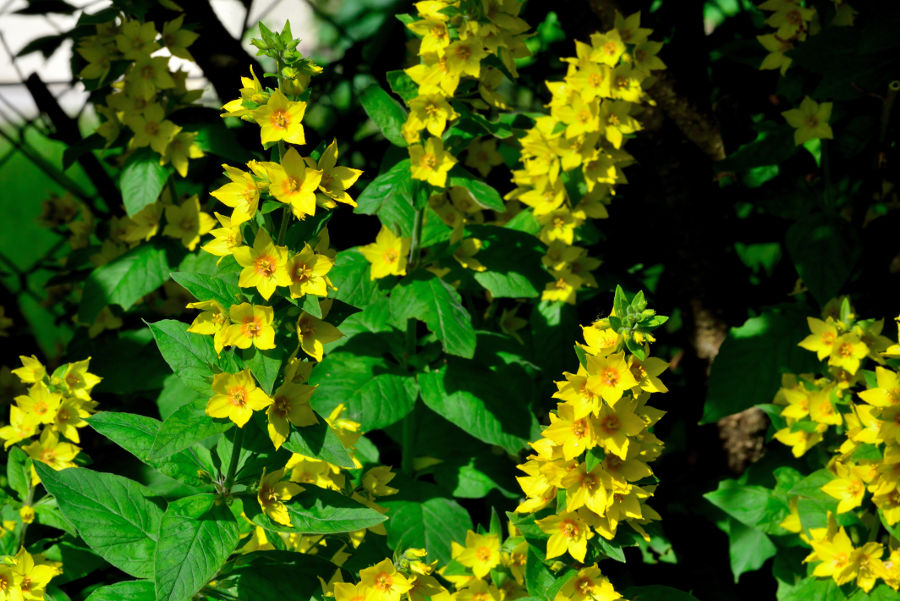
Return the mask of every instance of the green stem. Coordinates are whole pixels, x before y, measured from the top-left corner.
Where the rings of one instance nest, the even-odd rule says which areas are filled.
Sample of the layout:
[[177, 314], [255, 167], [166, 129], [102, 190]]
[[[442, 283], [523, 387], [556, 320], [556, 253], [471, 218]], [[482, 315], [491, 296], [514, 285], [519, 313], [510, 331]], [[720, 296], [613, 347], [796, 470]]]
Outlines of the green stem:
[[826, 206], [830, 208], [832, 205], [833, 200], [832, 195], [832, 189], [829, 146], [827, 140], [823, 139], [822, 138], [820, 146], [821, 166], [824, 178], [824, 198]]
[[420, 257], [420, 250], [422, 226], [424, 212], [424, 208], [420, 208], [416, 210], [413, 225], [412, 236], [410, 246], [408, 260], [408, 269], [411, 273], [416, 266]]
[[[415, 403], [418, 399], [418, 391], [414, 400], [413, 407], [408, 414], [404, 417], [402, 422], [401, 443], [401, 470], [404, 474], [412, 476], [413, 471], [414, 445], [414, 417]], [[415, 355], [417, 348], [417, 342], [416, 331], [417, 323], [415, 319], [409, 318], [407, 321], [405, 340], [405, 351], [404, 362], [407, 368], [410, 366], [410, 359]]]
[[287, 231], [290, 220], [291, 214], [291, 210], [290, 206], [283, 206], [281, 221], [277, 239], [277, 245], [282, 245]]
[[235, 474], [240, 454], [244, 432], [242, 428], [239, 428], [237, 433], [234, 438], [232, 452], [229, 463], [229, 465], [224, 484], [225, 496], [229, 496], [234, 482]]
[[[24, 501], [24, 506], [32, 506], [35, 489], [29, 482], [28, 492]], [[24, 544], [26, 534], [29, 524], [22, 523], [23, 525], [19, 535], [18, 547], [22, 547]]]

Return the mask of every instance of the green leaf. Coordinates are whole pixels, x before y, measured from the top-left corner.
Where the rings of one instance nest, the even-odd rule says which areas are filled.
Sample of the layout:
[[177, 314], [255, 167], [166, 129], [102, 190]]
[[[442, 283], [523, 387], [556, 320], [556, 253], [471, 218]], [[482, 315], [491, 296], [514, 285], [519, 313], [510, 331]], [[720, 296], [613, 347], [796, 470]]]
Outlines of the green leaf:
[[451, 359], [438, 370], [420, 373], [418, 378], [422, 399], [427, 406], [451, 423], [484, 442], [502, 447], [507, 451], [514, 454], [526, 447], [528, 441], [536, 437], [539, 427], [535, 418], [525, 403], [511, 403], [516, 397], [507, 389], [496, 386], [499, 378], [493, 371], [478, 368], [469, 363]]
[[114, 566], [137, 578], [150, 578], [154, 573], [153, 560], [162, 511], [145, 497], [143, 489], [138, 483], [118, 475], [93, 471], [85, 468], [73, 468], [57, 471], [38, 461], [34, 466], [44, 486], [56, 499], [63, 516], [74, 524], [81, 537], [90, 548]]
[[690, 594], [671, 587], [658, 585], [645, 586], [631, 587], [621, 593], [631, 601], [697, 601], [696, 597]]
[[466, 358], [474, 357], [476, 338], [469, 313], [463, 306], [458, 292], [451, 286], [430, 272], [418, 271], [400, 282], [392, 291], [390, 305], [392, 314], [395, 320], [401, 321], [412, 317], [424, 322], [430, 331], [436, 335], [446, 353]]
[[411, 547], [427, 549], [430, 558], [438, 560], [442, 566], [451, 560], [451, 541], [464, 541], [467, 531], [473, 529], [472, 521], [467, 511], [454, 500], [443, 497], [439, 489], [425, 482], [414, 481], [399, 475], [393, 483], [401, 492], [378, 502], [389, 509], [390, 518], [385, 524], [389, 547], [396, 549], [403, 549]]
[[796, 346], [808, 333], [805, 316], [799, 310], [792, 308], [781, 312], [768, 311], [759, 316], [748, 319], [741, 327], [731, 329], [712, 365], [701, 424], [706, 424], [756, 405], [770, 402], [780, 386], [782, 373], [802, 373], [814, 371], [816, 366], [815, 355]]
[[529, 545], [527, 550], [525, 576], [526, 586], [528, 593], [533, 596], [543, 599], [547, 599], [547, 592], [554, 582], [555, 578], [553, 574], [547, 566], [539, 553], [535, 549], [534, 545]]
[[394, 93], [401, 97], [406, 102], [414, 98], [418, 95], [418, 86], [404, 70], [392, 70], [385, 73], [389, 85]]
[[770, 538], [764, 533], [759, 530], [745, 525], [734, 519], [730, 519], [729, 526], [729, 549], [731, 568], [734, 575], [735, 584], [737, 583], [741, 574], [760, 569], [767, 560], [775, 555], [777, 550]]
[[417, 385], [413, 375], [390, 370], [380, 356], [368, 356], [354, 352], [356, 345], [342, 345], [341, 350], [327, 354], [322, 362], [317, 365], [310, 378], [310, 384], [319, 386], [311, 399], [312, 406], [320, 414], [327, 415], [340, 404], [345, 404], [349, 418], [359, 422], [365, 431], [383, 428], [403, 418], [413, 408], [417, 394]]
[[399, 147], [406, 147], [407, 143], [401, 132], [401, 128], [407, 117], [405, 109], [377, 84], [372, 84], [364, 90], [360, 96], [360, 104], [388, 141]]
[[108, 568], [107, 562], [102, 558], [87, 548], [69, 538], [64, 536], [57, 542], [46, 548], [42, 553], [47, 560], [61, 562], [65, 567], [63, 573], [53, 579], [53, 583], [58, 586], [81, 578], [101, 568]]
[[150, 460], [157, 461], [170, 456], [204, 439], [226, 431], [234, 424], [230, 421], [217, 421], [205, 414], [205, 410], [208, 400], [201, 398], [183, 406], [177, 410], [162, 423], [155, 437], [149, 456]]
[[155, 557], [155, 583], [156, 601], [188, 601], [215, 576], [225, 561], [236, 548], [239, 538], [239, 529], [233, 513], [212, 494], [202, 494], [180, 499], [170, 503], [161, 521]]
[[149, 580], [139, 580], [135, 581], [125, 581], [107, 585], [94, 589], [85, 601], [155, 601], [154, 583]]
[[370, 278], [370, 264], [357, 249], [353, 248], [338, 252], [334, 265], [327, 275], [338, 290], [333, 294], [336, 299], [358, 308], [363, 308], [373, 301], [379, 290], [379, 281]]
[[799, 275], [821, 307], [837, 295], [850, 276], [862, 252], [862, 244], [854, 228], [845, 220], [840, 217], [817, 213], [794, 224], [787, 232], [786, 243], [787, 249]]
[[479, 179], [461, 167], [457, 166], [450, 173], [449, 186], [458, 186], [466, 189], [471, 195], [475, 202], [483, 208], [501, 212], [505, 211], [505, 206], [503, 200], [497, 190], [485, 182]]
[[121, 191], [124, 205], [128, 216], [134, 216], [147, 206], [155, 202], [162, 191], [169, 176], [169, 170], [160, 164], [160, 155], [147, 148], [141, 148], [132, 153], [126, 161], [119, 179], [119, 187]]
[[323, 317], [322, 308], [318, 297], [307, 293], [300, 302], [301, 309], [313, 316], [320, 319]]
[[92, 323], [105, 306], [115, 304], [126, 311], [145, 295], [159, 288], [169, 278], [169, 267], [164, 250], [152, 244], [141, 244], [114, 260], [93, 270], [87, 279], [78, 312], [79, 319], [86, 323]]
[[224, 353], [221, 358], [216, 355], [211, 336], [196, 334], [187, 331], [188, 325], [175, 320], [162, 320], [148, 325], [155, 339], [160, 352], [174, 373], [188, 386], [207, 398], [211, 395], [211, 382], [214, 374], [223, 371], [237, 372], [239, 369], [230, 353]]
[[[179, 451], [162, 460], [154, 460], [150, 458], [154, 443], [162, 425], [160, 421], [149, 417], [127, 413], [104, 411], [87, 418], [88, 423], [92, 428], [130, 453], [143, 462], [164, 474], [193, 486], [203, 486], [211, 483], [212, 465], [206, 465], [189, 451]], [[211, 478], [199, 476], [198, 471], [206, 472]]]
[[357, 197], [357, 206], [353, 212], [372, 215], [377, 214], [383, 224], [389, 228], [399, 231], [401, 235], [407, 237], [411, 236], [415, 212], [413, 205], [413, 186], [411, 176], [409, 159], [403, 159], [386, 171], [377, 176]]
[[839, 586], [830, 578], [818, 578], [814, 576], [809, 576], [803, 580], [786, 595], [779, 600], [782, 601], [844, 601], [846, 597]]
[[258, 501], [254, 498], [245, 503], [244, 509], [251, 520], [255, 523], [273, 531], [307, 534], [330, 534], [350, 532], [374, 526], [388, 520], [386, 516], [339, 493], [314, 486], [307, 486], [304, 491], [292, 498], [286, 505], [292, 524], [290, 528], [276, 523], [261, 512]]
[[585, 456], [586, 470], [589, 472], [593, 470], [596, 466], [604, 461], [605, 457], [605, 453], [601, 447], [594, 447], [587, 452]]
[[260, 601], [284, 601], [288, 600], [303, 601], [318, 599], [321, 592], [318, 577], [324, 574], [333, 574], [337, 568], [333, 563], [317, 555], [303, 554], [287, 551], [256, 551], [251, 554], [240, 556], [232, 573], [237, 575], [237, 599]]
[[325, 461], [344, 468], [355, 468], [355, 465], [343, 444], [328, 424], [321, 420], [318, 424], [297, 428], [293, 428], [288, 439], [282, 445], [289, 451]]
[[472, 236], [482, 241], [484, 245], [477, 255], [477, 259], [486, 267], [485, 271], [474, 273], [475, 280], [496, 298], [534, 298], [539, 296], [545, 284], [552, 279], [541, 266], [541, 259], [545, 251], [541, 243], [532, 235], [508, 228], [488, 225], [479, 225], [467, 227]]
[[282, 363], [282, 357], [279, 349], [274, 349], [262, 351], [252, 346], [251, 348], [243, 351], [243, 362], [246, 367], [250, 369], [252, 374], [256, 379], [260, 386], [268, 395], [272, 395], [275, 382], [280, 372]]
[[17, 494], [20, 500], [24, 502], [28, 496], [28, 492], [31, 487], [31, 469], [32, 461], [21, 448], [14, 446], [9, 451], [6, 468], [7, 480], [9, 485]]
[[741, 484], [738, 480], [728, 480], [720, 481], [717, 490], [704, 494], [704, 498], [736, 520], [750, 527], [761, 527], [765, 532], [778, 525], [772, 522], [781, 522], [788, 512], [788, 506], [785, 501], [773, 496], [772, 491], [761, 486]]
[[186, 272], [173, 272], [170, 277], [189, 292], [199, 301], [213, 300], [219, 302], [226, 312], [233, 304], [238, 304], [243, 300], [243, 296], [234, 278], [227, 278], [227, 276], [216, 276], [198, 273]]

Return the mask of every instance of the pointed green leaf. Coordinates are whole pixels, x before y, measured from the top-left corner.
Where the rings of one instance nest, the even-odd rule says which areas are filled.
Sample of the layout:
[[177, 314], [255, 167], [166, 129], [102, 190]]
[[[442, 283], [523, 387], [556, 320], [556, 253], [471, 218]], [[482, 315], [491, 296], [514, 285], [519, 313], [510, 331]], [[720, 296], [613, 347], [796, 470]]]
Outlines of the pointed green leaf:
[[238, 304], [242, 301], [243, 296], [235, 278], [224, 275], [217, 276], [190, 272], [173, 272], [170, 277], [190, 293], [199, 301], [213, 300], [218, 302], [226, 312], [231, 305]]
[[40, 462], [35, 462], [35, 468], [44, 486], [56, 499], [63, 516], [75, 525], [81, 537], [90, 548], [114, 566], [137, 578], [148, 578], [153, 576], [153, 559], [162, 511], [146, 498], [143, 487], [133, 481], [118, 475], [94, 471], [83, 468], [73, 468], [57, 471]]
[[126, 310], [132, 307], [139, 299], [163, 285], [169, 276], [169, 267], [164, 249], [151, 244], [142, 244], [91, 272], [87, 279], [78, 312], [79, 319], [83, 322], [92, 323], [105, 306], [115, 304]]
[[286, 526], [276, 523], [263, 513], [256, 498], [247, 499], [244, 504], [244, 509], [248, 517], [255, 523], [273, 531], [309, 534], [329, 534], [350, 532], [374, 526], [387, 520], [386, 516], [339, 493], [314, 486], [307, 486], [304, 491], [297, 495], [286, 504], [292, 525]]
[[158, 154], [148, 148], [141, 148], [132, 153], [126, 161], [119, 180], [119, 185], [122, 195], [122, 199], [128, 216], [134, 216], [147, 206], [155, 202], [162, 191], [169, 174], [168, 169], [160, 164], [160, 159]]
[[407, 147], [407, 142], [400, 131], [407, 118], [405, 109], [377, 84], [373, 84], [366, 88], [360, 96], [360, 102], [367, 114], [378, 127], [387, 140], [398, 147]]
[[412, 317], [424, 322], [428, 328], [440, 341], [445, 352], [449, 354], [467, 358], [474, 357], [476, 338], [469, 313], [463, 306], [458, 291], [432, 273], [420, 271], [402, 280], [392, 291], [390, 305], [393, 318], [401, 322]]
[[223, 371], [236, 372], [240, 369], [230, 352], [223, 352], [222, 357], [218, 357], [214, 349], [212, 337], [187, 332], [188, 325], [176, 320], [163, 320], [148, 325], [153, 335], [161, 354], [176, 375], [187, 385], [202, 395], [211, 395], [211, 382], [214, 374]]
[[171, 503], [162, 517], [155, 557], [155, 601], [188, 601], [215, 576], [225, 561], [236, 548], [239, 538], [239, 529], [233, 513], [212, 494], [202, 494], [180, 499]]
[[411, 176], [409, 159], [403, 159], [369, 183], [357, 198], [357, 206], [354, 212], [364, 214], [377, 215], [386, 226], [399, 231], [401, 235], [407, 237], [411, 236], [415, 211], [413, 207], [413, 184]]
[[94, 589], [85, 601], [155, 601], [154, 584], [151, 580], [138, 580], [136, 581], [130, 581], [120, 582], [104, 586]]
[[284, 443], [284, 447], [289, 451], [325, 461], [344, 468], [355, 468], [354, 464], [346, 449], [332, 429], [323, 419], [318, 424], [297, 428], [293, 428], [289, 437]]
[[208, 399], [198, 399], [177, 410], [162, 423], [155, 437], [149, 456], [150, 460], [157, 461], [170, 456], [206, 438], [226, 431], [234, 424], [230, 421], [215, 420], [204, 413]]

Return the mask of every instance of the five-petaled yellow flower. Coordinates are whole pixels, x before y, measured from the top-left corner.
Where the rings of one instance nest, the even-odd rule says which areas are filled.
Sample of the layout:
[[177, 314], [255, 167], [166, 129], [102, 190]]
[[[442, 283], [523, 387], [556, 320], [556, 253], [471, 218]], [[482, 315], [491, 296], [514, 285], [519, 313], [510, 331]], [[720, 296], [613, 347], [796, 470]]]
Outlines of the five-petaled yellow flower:
[[255, 287], [267, 301], [278, 286], [289, 286], [291, 282], [287, 269], [288, 252], [286, 247], [276, 246], [267, 232], [259, 228], [252, 248], [245, 246], [234, 249], [233, 254], [236, 261], [244, 268], [241, 272], [239, 279], [239, 286], [244, 288]]
[[382, 226], [374, 243], [359, 247], [359, 251], [371, 264], [370, 279], [375, 280], [391, 275], [405, 275], [409, 250], [411, 239], [397, 236], [387, 226]]
[[306, 103], [301, 101], [290, 101], [281, 91], [276, 90], [269, 98], [266, 104], [253, 111], [253, 118], [260, 126], [261, 143], [265, 144], [281, 140], [294, 144], [301, 145], [305, 144], [304, 130], [301, 122], [306, 110]]
[[278, 470], [266, 475], [264, 470], [260, 482], [257, 496], [260, 506], [266, 515], [276, 523], [286, 526], [291, 526], [290, 514], [284, 502], [291, 499], [295, 495], [303, 491], [302, 487], [295, 483], [280, 481], [284, 475], [284, 470]]
[[789, 110], [782, 113], [787, 123], [796, 129], [794, 136], [795, 144], [800, 145], [811, 139], [833, 139], [833, 132], [828, 123], [832, 109], [832, 103], [828, 102], [818, 103], [807, 96], [801, 102], [799, 108]]
[[249, 369], [234, 374], [230, 373], [220, 373], [213, 376], [212, 389], [215, 394], [209, 399], [206, 409], [206, 414], [215, 418], [228, 418], [240, 427], [244, 426], [251, 417], [254, 411], [262, 410], [269, 406], [273, 401], [265, 392], [257, 387]]
[[411, 166], [411, 175], [413, 179], [423, 180], [437, 187], [445, 187], [448, 172], [458, 161], [448, 152], [444, 150], [442, 140], [436, 137], [431, 137], [426, 141], [424, 146], [420, 144], [414, 144], [409, 147]]
[[273, 321], [274, 316], [273, 309], [268, 306], [260, 306], [241, 303], [242, 304], [230, 306], [229, 315], [232, 325], [226, 326], [224, 334], [224, 344], [236, 346], [242, 349], [248, 349], [251, 345], [261, 350], [265, 350], [275, 348]]

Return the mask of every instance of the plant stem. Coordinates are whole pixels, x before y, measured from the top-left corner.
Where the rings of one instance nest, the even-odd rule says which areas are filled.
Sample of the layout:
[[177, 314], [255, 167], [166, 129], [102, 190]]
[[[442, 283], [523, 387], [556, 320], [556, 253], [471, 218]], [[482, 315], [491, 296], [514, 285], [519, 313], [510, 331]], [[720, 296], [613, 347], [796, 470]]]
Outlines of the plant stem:
[[[404, 417], [402, 422], [401, 445], [401, 471], [407, 475], [412, 475], [413, 470], [414, 440], [414, 416], [415, 404], [418, 400], [418, 390], [412, 408], [408, 414]], [[406, 367], [410, 367], [410, 359], [416, 354], [417, 344], [416, 330], [417, 324], [415, 318], [408, 318], [407, 323], [405, 341], [405, 345], [404, 362]]]
[[418, 208], [416, 211], [413, 224], [412, 236], [410, 246], [408, 260], [408, 269], [410, 272], [414, 270], [418, 262], [420, 254], [420, 249], [422, 225], [424, 213], [424, 208]]
[[242, 428], [239, 428], [237, 433], [234, 438], [232, 452], [229, 463], [229, 465], [224, 484], [225, 497], [230, 495], [231, 489], [234, 483], [235, 474], [240, 454], [244, 432]]
[[288, 228], [288, 224], [290, 220], [291, 214], [291, 207], [287, 205], [282, 208], [282, 214], [280, 226], [277, 239], [277, 245], [282, 245]]

